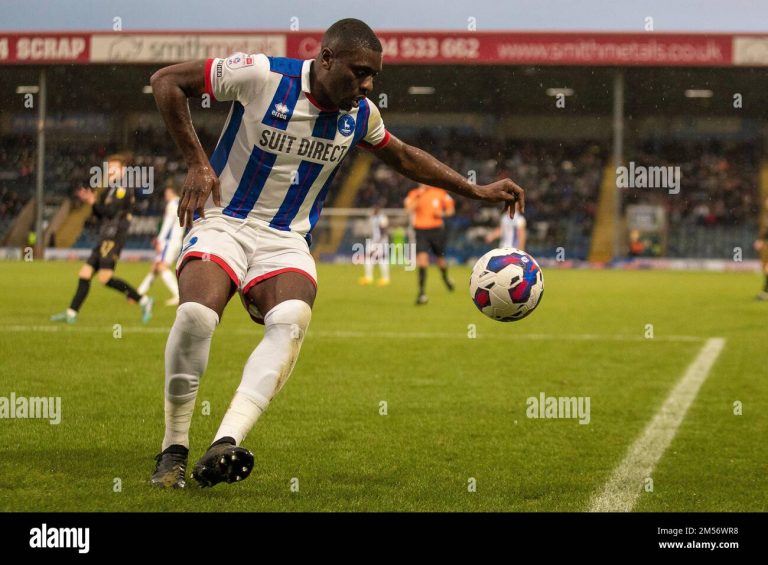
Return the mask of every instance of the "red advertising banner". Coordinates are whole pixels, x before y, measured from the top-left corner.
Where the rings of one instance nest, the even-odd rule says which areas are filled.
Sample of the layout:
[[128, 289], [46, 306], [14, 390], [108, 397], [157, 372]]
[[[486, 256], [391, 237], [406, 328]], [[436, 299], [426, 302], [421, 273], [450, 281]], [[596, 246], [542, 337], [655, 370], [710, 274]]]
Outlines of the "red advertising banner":
[[[433, 33], [383, 32], [379, 34], [384, 50], [385, 64], [490, 64], [589, 65], [700, 66], [727, 66], [733, 64], [732, 47], [733, 35], [671, 34], [648, 33], [628, 34], [568, 33], [465, 33], [445, 32]], [[321, 34], [287, 34], [289, 57], [308, 58], [318, 53]]]
[[0, 64], [12, 63], [17, 64], [62, 63], [90, 63], [90, 42], [91, 34], [85, 33], [47, 33], [7, 34], [0, 32]]
[[[636, 33], [588, 33], [448, 32], [379, 32], [386, 64], [457, 64], [615, 66], [726, 66], [737, 65], [768, 66], [768, 35]], [[235, 51], [263, 52], [269, 55], [312, 59], [319, 51], [322, 32], [276, 32], [272, 31], [202, 32], [161, 31], [128, 33], [0, 33], [0, 64], [81, 63], [168, 63], [183, 60], [228, 55]]]

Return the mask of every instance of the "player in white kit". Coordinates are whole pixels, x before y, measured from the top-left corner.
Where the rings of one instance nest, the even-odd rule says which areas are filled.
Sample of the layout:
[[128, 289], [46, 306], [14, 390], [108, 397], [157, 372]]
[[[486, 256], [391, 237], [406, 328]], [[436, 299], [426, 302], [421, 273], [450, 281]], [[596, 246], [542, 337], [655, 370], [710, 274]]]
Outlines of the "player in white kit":
[[519, 205], [516, 205], [515, 209], [516, 213], [512, 219], [508, 214], [502, 213], [499, 226], [487, 234], [485, 242], [490, 243], [499, 238], [499, 248], [509, 247], [521, 250], [525, 250], [526, 240], [526, 219], [520, 212]]
[[[165, 348], [165, 434], [150, 483], [160, 487], [185, 487], [190, 425], [200, 378], [206, 368], [212, 335], [230, 298], [238, 292], [252, 319], [265, 325], [264, 336], [245, 364], [241, 382], [209, 448], [191, 473], [201, 486], [241, 481], [251, 473], [254, 455], [240, 444], [293, 371], [309, 322], [316, 293], [317, 273], [308, 247], [327, 192], [343, 158], [357, 145], [371, 151], [400, 173], [420, 183], [442, 187], [468, 197], [491, 202], [524, 202], [524, 191], [508, 178], [488, 185], [476, 185], [425, 152], [394, 137], [385, 128], [377, 106], [366, 98], [382, 65], [382, 45], [370, 28], [359, 20], [347, 19], [334, 23], [325, 33], [316, 59], [304, 60], [239, 53], [229, 57], [184, 63], [160, 69], [151, 79], [155, 99], [170, 133], [184, 155], [188, 168], [179, 207], [180, 222], [191, 228], [184, 241], [178, 265], [180, 305]], [[209, 161], [194, 131], [187, 99], [206, 94], [218, 101], [232, 101], [229, 118]]]
[[387, 216], [381, 211], [381, 207], [377, 205], [372, 209], [369, 221], [371, 237], [366, 243], [366, 253], [364, 265], [364, 275], [359, 282], [363, 285], [371, 285], [374, 281], [374, 265], [378, 263], [381, 277], [376, 285], [381, 286], [387, 286], [390, 282], [390, 277], [389, 234], [388, 236], [389, 222]]
[[166, 305], [179, 305], [179, 291], [175, 273], [168, 268], [174, 265], [179, 255], [184, 234], [184, 230], [179, 223], [178, 216], [179, 195], [173, 186], [166, 186], [164, 194], [166, 205], [162, 224], [158, 234], [154, 241], [154, 246], [157, 253], [152, 268], [136, 291], [140, 294], [146, 294], [155, 279], [159, 275], [171, 293], [171, 298], [166, 301]]

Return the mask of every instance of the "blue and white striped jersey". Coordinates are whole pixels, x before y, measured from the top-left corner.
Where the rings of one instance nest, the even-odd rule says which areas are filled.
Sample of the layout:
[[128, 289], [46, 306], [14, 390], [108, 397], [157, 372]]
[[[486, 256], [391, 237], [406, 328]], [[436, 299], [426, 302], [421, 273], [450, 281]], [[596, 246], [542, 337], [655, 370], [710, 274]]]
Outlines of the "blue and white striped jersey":
[[235, 218], [256, 220], [279, 230], [294, 231], [306, 237], [317, 222], [329, 187], [343, 159], [356, 144], [371, 150], [383, 147], [390, 139], [377, 106], [367, 99], [361, 100], [359, 106], [348, 111], [321, 108], [310, 94], [310, 69], [314, 61], [238, 53], [226, 58], [209, 59], [206, 68], [206, 91], [217, 101], [234, 101], [226, 123], [210, 162], [220, 180], [222, 207], [216, 207], [210, 197], [205, 206], [206, 217], [220, 214]]

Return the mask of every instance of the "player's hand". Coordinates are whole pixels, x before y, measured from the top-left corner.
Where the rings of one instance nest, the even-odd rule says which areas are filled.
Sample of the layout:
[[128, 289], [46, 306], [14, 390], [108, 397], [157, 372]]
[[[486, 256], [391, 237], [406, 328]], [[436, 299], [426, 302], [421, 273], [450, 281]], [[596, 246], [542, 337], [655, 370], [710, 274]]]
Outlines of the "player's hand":
[[220, 184], [218, 178], [210, 165], [206, 164], [190, 166], [182, 190], [178, 212], [181, 227], [192, 227], [194, 212], [198, 212], [201, 218], [204, 218], [204, 206], [208, 198], [212, 193], [214, 205], [220, 206]]
[[91, 205], [95, 204], [96, 197], [95, 193], [91, 190], [84, 187], [80, 187], [76, 193], [79, 198], [85, 203]]
[[521, 214], [525, 209], [525, 195], [524, 190], [510, 179], [503, 179], [490, 184], [478, 186], [476, 193], [479, 199], [489, 202], [504, 202], [506, 211], [508, 208], [510, 218], [514, 217], [515, 208], [514, 204], [516, 201], [520, 203], [520, 208]]
[[765, 246], [765, 242], [761, 239], [759, 239], [754, 242], [754, 248], [757, 252], [762, 251]]

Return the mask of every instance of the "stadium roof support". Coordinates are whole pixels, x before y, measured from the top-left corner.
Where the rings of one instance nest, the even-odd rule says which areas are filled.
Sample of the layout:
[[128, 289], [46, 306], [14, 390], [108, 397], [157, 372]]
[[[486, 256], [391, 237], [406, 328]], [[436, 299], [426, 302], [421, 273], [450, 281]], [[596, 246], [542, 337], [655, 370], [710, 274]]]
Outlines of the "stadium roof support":
[[46, 70], [44, 66], [40, 71], [39, 85], [38, 104], [37, 142], [36, 173], [36, 205], [35, 228], [36, 237], [35, 246], [35, 257], [43, 257], [45, 244], [43, 231], [44, 185], [45, 150], [46, 134], [45, 128], [46, 120], [46, 105], [47, 95]]
[[[622, 165], [624, 161], [624, 72], [617, 68], [614, 75], [613, 85], [612, 140], [612, 152], [613, 170], [615, 175], [616, 168]], [[622, 206], [622, 194], [614, 181], [615, 196], [614, 201], [614, 225], [613, 254], [614, 260], [619, 259], [621, 255], [622, 229], [621, 214]]]

